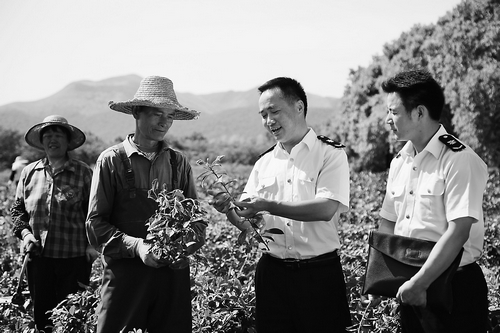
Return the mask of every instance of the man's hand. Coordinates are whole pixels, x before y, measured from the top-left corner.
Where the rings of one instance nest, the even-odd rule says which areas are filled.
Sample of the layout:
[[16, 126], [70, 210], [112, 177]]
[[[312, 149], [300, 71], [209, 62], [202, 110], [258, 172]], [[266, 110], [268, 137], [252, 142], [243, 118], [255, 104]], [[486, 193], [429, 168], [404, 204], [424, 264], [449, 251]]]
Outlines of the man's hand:
[[213, 195], [213, 199], [209, 203], [219, 212], [225, 214], [232, 208], [235, 206], [232, 204], [230, 195], [226, 192], [220, 192], [218, 193], [208, 192]]
[[402, 304], [416, 306], [421, 307], [425, 307], [427, 303], [426, 304], [427, 298], [427, 289], [423, 287], [416, 284], [411, 279], [405, 282], [399, 289], [396, 295], [396, 299]]
[[234, 203], [238, 209], [237, 208], [236, 212], [239, 216], [245, 218], [252, 218], [258, 213], [263, 211], [267, 211], [268, 203], [266, 199], [255, 196], [246, 199], [242, 201], [237, 201]]
[[165, 264], [160, 262], [159, 261], [157, 257], [152, 253], [150, 251], [150, 246], [149, 244], [145, 244], [143, 239], [139, 239], [136, 249], [137, 254], [144, 263], [146, 265], [154, 268], [158, 268], [164, 266], [165, 266]]
[[99, 254], [92, 245], [88, 244], [86, 248], [86, 258], [88, 262], [92, 263], [96, 260], [99, 255]]

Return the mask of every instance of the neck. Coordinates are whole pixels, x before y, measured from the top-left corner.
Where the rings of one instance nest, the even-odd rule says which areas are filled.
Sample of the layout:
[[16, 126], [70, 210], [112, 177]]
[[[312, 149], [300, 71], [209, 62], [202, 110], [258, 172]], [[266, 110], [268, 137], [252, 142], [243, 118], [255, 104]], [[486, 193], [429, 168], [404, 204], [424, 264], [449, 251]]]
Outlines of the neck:
[[46, 156], [49, 162], [49, 164], [53, 170], [57, 169], [63, 166], [64, 164], [68, 159], [69, 158], [65, 155], [61, 157]]
[[138, 140], [137, 141], [136, 136], [134, 136], [133, 139], [134, 144], [142, 151], [147, 152], [155, 152], [157, 151], [159, 146], [159, 142], [158, 141], [142, 140]]
[[419, 153], [426, 147], [429, 142], [439, 129], [440, 128], [440, 124], [438, 123], [434, 123], [436, 124], [430, 124], [424, 127], [424, 128], [421, 134], [418, 139], [419, 140], [412, 140], [412, 143], [417, 153]]
[[287, 142], [282, 142], [281, 144], [284, 149], [290, 154], [293, 147], [302, 141], [309, 131], [309, 128], [305, 128], [304, 130], [300, 132], [300, 135], [297, 135], [294, 140], [291, 140]]

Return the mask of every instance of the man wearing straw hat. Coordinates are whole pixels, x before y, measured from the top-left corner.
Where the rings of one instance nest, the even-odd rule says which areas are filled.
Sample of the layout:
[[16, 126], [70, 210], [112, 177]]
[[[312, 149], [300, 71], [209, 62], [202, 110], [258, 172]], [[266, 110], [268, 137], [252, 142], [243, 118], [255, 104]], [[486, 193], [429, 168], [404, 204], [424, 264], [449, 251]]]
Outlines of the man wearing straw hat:
[[89, 244], [86, 236], [85, 227], [92, 172], [88, 165], [71, 157], [68, 152], [80, 147], [85, 141], [85, 135], [80, 129], [69, 124], [63, 116], [51, 115], [28, 130], [24, 138], [29, 145], [45, 152], [45, 157], [28, 165], [22, 170], [17, 189], [15, 201], [11, 209], [11, 214], [14, 224], [14, 232], [22, 241], [25, 250], [35, 244], [37, 256], [32, 253], [27, 269], [29, 290], [34, 303], [34, 319], [38, 331], [47, 333], [52, 331], [52, 324], [46, 312], [52, 309], [69, 294], [77, 292], [79, 283], [88, 284], [93, 260], [97, 257], [97, 253]]
[[[187, 159], [179, 152], [172, 150], [164, 139], [174, 120], [189, 120], [197, 118], [198, 112], [184, 107], [178, 103], [171, 81], [166, 77], [152, 76], [143, 79], [133, 99], [125, 102], [108, 102], [112, 110], [132, 115], [136, 125], [135, 132], [127, 136], [123, 142], [104, 151], [97, 160], [92, 182], [87, 230], [90, 242], [100, 249], [103, 256], [104, 268], [101, 295], [101, 303], [97, 311], [98, 315], [97, 333], [129, 332], [134, 329], [146, 330], [151, 333], [172, 332], [192, 332], [189, 266], [175, 270], [159, 262], [144, 240], [147, 233], [146, 221], [155, 213], [158, 204], [147, 196], [155, 179], [168, 190], [181, 189], [185, 197], [197, 198], [192, 171]], [[203, 245], [206, 224], [198, 223], [198, 242], [189, 250], [194, 251]]]

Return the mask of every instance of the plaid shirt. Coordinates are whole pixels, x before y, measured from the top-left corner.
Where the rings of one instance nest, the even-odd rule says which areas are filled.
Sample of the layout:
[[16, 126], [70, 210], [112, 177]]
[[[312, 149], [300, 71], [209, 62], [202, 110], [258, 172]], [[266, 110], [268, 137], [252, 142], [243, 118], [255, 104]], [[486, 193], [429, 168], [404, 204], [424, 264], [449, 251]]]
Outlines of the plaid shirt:
[[14, 224], [14, 232], [20, 239], [22, 230], [29, 229], [41, 243], [43, 247], [42, 256], [56, 258], [71, 258], [85, 255], [85, 251], [88, 244], [85, 229], [85, 221], [88, 209], [88, 203], [92, 174], [91, 168], [85, 163], [70, 158], [64, 165], [62, 169], [53, 174], [46, 157], [30, 164], [22, 171], [16, 194], [16, 199], [11, 209], [11, 213]]

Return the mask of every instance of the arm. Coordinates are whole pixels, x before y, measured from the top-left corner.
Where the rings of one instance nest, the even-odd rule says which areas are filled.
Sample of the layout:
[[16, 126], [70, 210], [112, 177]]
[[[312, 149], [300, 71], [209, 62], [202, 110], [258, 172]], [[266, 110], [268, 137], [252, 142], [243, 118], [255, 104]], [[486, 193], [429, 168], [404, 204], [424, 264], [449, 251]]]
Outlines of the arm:
[[395, 222], [384, 218], [381, 218], [379, 226], [378, 231], [390, 234], [394, 234]]
[[246, 218], [254, 216], [257, 212], [266, 211], [270, 213], [269, 214], [306, 222], [315, 221], [330, 221], [339, 207], [339, 202], [337, 201], [324, 198], [319, 198], [295, 202], [274, 201], [256, 197], [252, 197], [245, 201], [238, 201], [234, 204], [241, 209], [236, 211], [238, 216]]
[[425, 263], [417, 273], [408, 281], [403, 284], [399, 289], [396, 298], [402, 301], [406, 304], [417, 306], [426, 306], [426, 291], [432, 282], [443, 272], [448, 268], [459, 252], [469, 237], [470, 228], [476, 220], [470, 217], [463, 217], [449, 222], [448, 229], [441, 237], [431, 252], [429, 257]]

